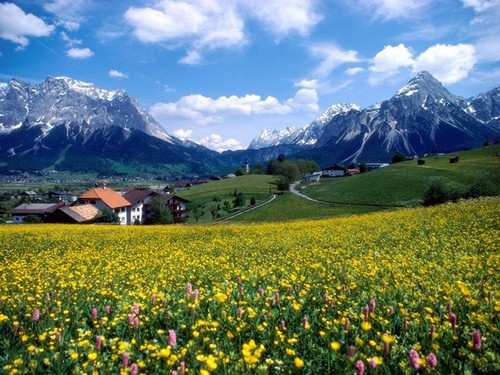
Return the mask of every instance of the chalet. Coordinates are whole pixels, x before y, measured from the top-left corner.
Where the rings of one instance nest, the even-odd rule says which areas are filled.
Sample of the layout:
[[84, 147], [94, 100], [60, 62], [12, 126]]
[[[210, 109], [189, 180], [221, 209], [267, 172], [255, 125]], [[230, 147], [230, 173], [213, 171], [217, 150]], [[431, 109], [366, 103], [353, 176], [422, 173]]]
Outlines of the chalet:
[[63, 201], [58, 203], [28, 203], [22, 204], [16, 207], [9, 212], [12, 216], [13, 223], [23, 223], [27, 216], [38, 216], [42, 222], [50, 221], [49, 218], [51, 214], [61, 207], [62, 207], [66, 204]]
[[18, 195], [18, 199], [22, 199], [26, 200], [31, 201], [37, 198], [37, 193], [33, 191], [23, 191]]
[[[171, 211], [173, 216], [174, 223], [185, 223], [188, 217], [186, 214], [186, 203], [189, 201], [174, 194], [165, 194], [158, 197], [161, 203], [164, 207], [168, 207]], [[152, 212], [152, 201], [150, 201], [145, 203], [146, 207], [146, 212]], [[149, 223], [151, 218], [149, 215], [146, 219], [146, 223]]]
[[63, 191], [50, 191], [44, 195], [44, 199], [48, 201], [61, 201], [72, 202], [76, 200], [77, 198], [76, 196], [70, 193]]
[[304, 176], [303, 176], [302, 180], [306, 182], [320, 182], [321, 172], [312, 172], [314, 173], [309, 173]]
[[122, 196], [104, 184], [102, 187], [96, 187], [88, 190], [80, 196], [74, 205], [79, 205], [90, 204], [101, 210], [110, 210], [118, 215], [120, 224], [125, 225], [131, 223], [130, 216], [131, 203]]
[[130, 213], [131, 211], [131, 223], [135, 223], [136, 220], [142, 224], [146, 223], [148, 217], [150, 217], [151, 209], [151, 205], [146, 204], [149, 202], [158, 194], [151, 190], [147, 189], [140, 188], [136, 188], [125, 193], [123, 196], [131, 205]]
[[344, 176], [345, 172], [345, 168], [336, 164], [332, 166], [324, 169], [322, 169], [322, 176], [327, 177], [339, 177]]

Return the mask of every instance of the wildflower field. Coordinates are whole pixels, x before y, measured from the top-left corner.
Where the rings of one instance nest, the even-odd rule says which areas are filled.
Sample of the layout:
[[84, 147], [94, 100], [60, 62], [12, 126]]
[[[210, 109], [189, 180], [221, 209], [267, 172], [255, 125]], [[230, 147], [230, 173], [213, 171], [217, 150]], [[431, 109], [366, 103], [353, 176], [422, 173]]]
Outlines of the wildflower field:
[[494, 198], [423, 209], [412, 209], [325, 220], [276, 223], [143, 227], [44, 225], [0, 226], [0, 374], [74, 373], [179, 374], [296, 373], [327, 374], [500, 373], [500, 199]]

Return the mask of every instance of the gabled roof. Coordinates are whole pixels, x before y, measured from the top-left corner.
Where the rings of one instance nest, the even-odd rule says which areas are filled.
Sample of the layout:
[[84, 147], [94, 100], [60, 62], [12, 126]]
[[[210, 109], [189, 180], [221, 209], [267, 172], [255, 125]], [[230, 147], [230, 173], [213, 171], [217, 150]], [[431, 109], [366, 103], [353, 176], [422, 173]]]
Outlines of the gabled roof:
[[77, 222], [80, 223], [89, 222], [93, 220], [100, 215], [100, 210], [90, 204], [84, 204], [86, 205], [69, 206], [65, 206], [60, 208], [60, 210]]
[[134, 189], [125, 193], [123, 196], [130, 204], [134, 204], [147, 197], [151, 195], [156, 195], [156, 193], [151, 190], [147, 189]]
[[113, 209], [130, 206], [130, 203], [123, 197], [112, 189], [105, 187], [97, 187], [88, 190], [79, 197], [79, 199], [92, 200], [100, 200], [109, 207]]
[[64, 202], [60, 202], [55, 204], [53, 203], [45, 204], [47, 203], [42, 203], [22, 204], [12, 209], [9, 213], [13, 215], [22, 215], [39, 214], [43, 214], [52, 213], [60, 207], [64, 206], [65, 204]]

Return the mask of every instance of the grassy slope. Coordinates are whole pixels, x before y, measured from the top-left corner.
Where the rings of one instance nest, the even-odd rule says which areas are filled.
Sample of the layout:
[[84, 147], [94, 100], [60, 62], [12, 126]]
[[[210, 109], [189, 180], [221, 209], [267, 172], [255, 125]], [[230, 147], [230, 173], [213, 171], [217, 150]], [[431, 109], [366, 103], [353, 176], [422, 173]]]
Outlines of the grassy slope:
[[489, 178], [499, 166], [498, 161], [492, 154], [499, 151], [500, 146], [453, 153], [461, 158], [457, 164], [449, 164], [449, 155], [431, 156], [424, 159], [426, 164], [420, 167], [415, 160], [395, 164], [387, 167], [349, 178], [331, 179], [326, 182], [306, 188], [303, 192], [312, 198], [332, 202], [387, 206], [411, 206], [419, 204], [424, 193], [432, 180], [436, 178], [442, 178], [464, 189], [482, 178]]
[[344, 203], [342, 204], [319, 204], [310, 202], [289, 194], [280, 197], [274, 202], [260, 209], [244, 214], [233, 219], [235, 221], [278, 221], [300, 219], [309, 219], [356, 214], [381, 210], [391, 207], [419, 205], [424, 193], [432, 179], [439, 178], [445, 179], [465, 188], [478, 179], [485, 178], [491, 179], [493, 173], [499, 173], [498, 156], [500, 152], [500, 146], [454, 153], [460, 157], [459, 163], [450, 165], [449, 160], [450, 155], [434, 156], [427, 157], [425, 166], [418, 166], [416, 160], [399, 163], [388, 167], [360, 175], [347, 178], [330, 179], [323, 183], [313, 184], [302, 190], [303, 193], [318, 200]]

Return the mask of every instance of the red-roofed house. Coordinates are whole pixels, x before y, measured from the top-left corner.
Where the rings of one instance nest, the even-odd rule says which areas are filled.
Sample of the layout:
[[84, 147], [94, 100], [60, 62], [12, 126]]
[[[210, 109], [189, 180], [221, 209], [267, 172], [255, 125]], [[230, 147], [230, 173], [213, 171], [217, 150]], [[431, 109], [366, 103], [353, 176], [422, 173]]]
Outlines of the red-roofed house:
[[88, 190], [80, 196], [75, 204], [79, 205], [90, 204], [101, 210], [110, 210], [116, 213], [119, 218], [120, 224], [126, 225], [131, 223], [130, 216], [131, 203], [122, 196], [116, 192], [114, 190], [103, 185], [102, 187], [96, 187]]

